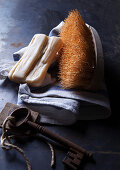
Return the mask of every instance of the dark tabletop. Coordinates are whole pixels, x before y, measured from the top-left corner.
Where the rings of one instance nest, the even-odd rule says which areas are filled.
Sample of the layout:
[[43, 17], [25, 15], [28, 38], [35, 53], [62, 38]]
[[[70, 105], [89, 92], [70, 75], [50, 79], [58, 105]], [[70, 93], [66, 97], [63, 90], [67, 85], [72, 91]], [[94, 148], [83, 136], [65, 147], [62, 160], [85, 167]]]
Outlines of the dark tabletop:
[[[55, 0], [0, 0], [0, 62], [4, 59], [13, 60], [12, 56], [13, 52], [17, 51], [28, 44], [35, 33], [43, 33], [48, 34], [50, 30], [66, 17], [71, 9], [78, 9], [85, 21], [87, 23], [95, 28], [100, 35], [103, 46], [105, 65], [105, 79], [108, 90], [112, 112], [112, 116], [106, 120], [84, 121], [78, 121], [75, 125], [67, 127], [55, 126], [48, 126], [48, 128], [70, 139], [74, 142], [93, 152], [96, 163], [89, 163], [85, 165], [84, 170], [120, 170], [120, 122], [119, 118], [120, 110], [119, 104], [120, 70], [120, 1], [118, 0]], [[46, 170], [51, 169], [50, 164], [51, 154], [47, 145], [39, 140], [29, 139], [29, 140], [25, 138], [17, 141], [17, 145], [22, 147], [29, 159], [31, 163], [33, 170]], [[0, 148], [0, 170], [22, 170], [26, 169], [26, 165], [21, 155], [14, 150], [9, 151], [5, 151]], [[0, 110], [2, 109], [6, 102], [16, 103], [17, 97], [18, 85], [7, 80], [3, 81], [0, 81]], [[66, 153], [60, 150], [60, 148], [56, 147], [56, 170], [60, 170], [65, 169], [62, 163], [62, 160]]]

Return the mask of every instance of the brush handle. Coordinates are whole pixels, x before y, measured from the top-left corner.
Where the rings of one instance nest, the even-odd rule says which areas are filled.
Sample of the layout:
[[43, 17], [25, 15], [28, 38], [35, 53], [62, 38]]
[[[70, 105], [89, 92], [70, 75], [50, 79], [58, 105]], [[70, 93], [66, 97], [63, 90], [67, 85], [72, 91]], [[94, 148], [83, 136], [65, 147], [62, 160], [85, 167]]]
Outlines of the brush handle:
[[68, 148], [72, 148], [75, 149], [80, 152], [84, 153], [86, 156], [91, 157], [92, 155], [93, 154], [89, 152], [83, 148], [67, 139], [51, 131], [47, 129], [42, 126], [39, 125], [39, 124], [32, 122], [28, 120], [26, 123], [30, 126], [34, 128], [43, 135], [55, 141], [56, 142], [57, 142], [63, 145]]

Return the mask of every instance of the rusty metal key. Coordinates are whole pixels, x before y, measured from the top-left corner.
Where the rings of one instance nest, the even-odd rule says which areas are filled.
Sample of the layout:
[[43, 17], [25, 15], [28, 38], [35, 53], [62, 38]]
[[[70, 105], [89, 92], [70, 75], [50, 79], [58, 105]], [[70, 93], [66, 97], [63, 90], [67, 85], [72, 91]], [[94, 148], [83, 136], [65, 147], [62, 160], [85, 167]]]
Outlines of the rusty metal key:
[[90, 157], [93, 155], [91, 154], [93, 153], [89, 152], [83, 148], [67, 139], [51, 131], [44, 127], [39, 124], [32, 122], [30, 118], [31, 116], [31, 111], [29, 109], [25, 108], [21, 108], [14, 110], [11, 114], [12, 117], [14, 117], [14, 122], [11, 122], [12, 126], [18, 128], [16, 127], [21, 127], [26, 124], [27, 125], [28, 125], [33, 128], [37, 130], [37, 132], [38, 132], [47, 137], [51, 139], [69, 149], [72, 148], [80, 152], [81, 154], [82, 152], [85, 156]]

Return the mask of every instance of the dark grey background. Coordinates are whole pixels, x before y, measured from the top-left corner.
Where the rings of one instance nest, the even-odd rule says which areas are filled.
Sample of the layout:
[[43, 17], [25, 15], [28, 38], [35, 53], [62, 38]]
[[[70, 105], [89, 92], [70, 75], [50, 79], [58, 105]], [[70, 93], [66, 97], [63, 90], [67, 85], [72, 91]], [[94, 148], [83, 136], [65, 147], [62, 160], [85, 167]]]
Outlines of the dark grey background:
[[[119, 118], [120, 110], [119, 104], [120, 70], [120, 0], [57, 0], [9, 0], [0, 0], [0, 62], [5, 59], [13, 60], [12, 53], [27, 45], [35, 33], [43, 33], [48, 34], [50, 30], [68, 15], [68, 11], [74, 9], [78, 9], [86, 23], [94, 27], [100, 35], [103, 46], [105, 65], [105, 79], [108, 90], [112, 112], [112, 116], [106, 120], [86, 121], [81, 121], [70, 127], [49, 126], [47, 127], [57, 132], [77, 143], [89, 150], [96, 151], [94, 155], [97, 164], [88, 163], [83, 169], [88, 170], [120, 170], [120, 146], [119, 142], [120, 140], [120, 122]], [[51, 169], [50, 164], [50, 160], [51, 154], [46, 145], [38, 140], [32, 140], [22, 139], [16, 143], [23, 148], [28, 156], [32, 165], [33, 170], [37, 170], [42, 169], [42, 170]], [[13, 150], [14, 151], [4, 151], [0, 148], [0, 170], [23, 170], [27, 168], [21, 156]], [[2, 109], [6, 102], [16, 103], [17, 99], [17, 95], [18, 85], [7, 80], [3, 81], [0, 81], [0, 110]], [[56, 169], [59, 170], [65, 169], [62, 163], [62, 160], [66, 154], [58, 148], [56, 150]]]

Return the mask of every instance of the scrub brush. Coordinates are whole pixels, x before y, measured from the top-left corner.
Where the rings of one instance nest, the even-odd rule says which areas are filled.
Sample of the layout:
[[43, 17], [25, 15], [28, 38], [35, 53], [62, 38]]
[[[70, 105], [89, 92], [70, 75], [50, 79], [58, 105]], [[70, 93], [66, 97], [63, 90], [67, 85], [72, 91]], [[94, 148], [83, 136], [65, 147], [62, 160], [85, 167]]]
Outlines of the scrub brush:
[[70, 12], [68, 16], [65, 20], [65, 22], [61, 29], [60, 36], [63, 42], [63, 50], [59, 63], [59, 77], [62, 87], [65, 89], [77, 88], [88, 89], [88, 88], [93, 76], [95, 68], [95, 53], [93, 39], [90, 30], [83, 20], [81, 16], [78, 11], [79, 10], [74, 10]]

